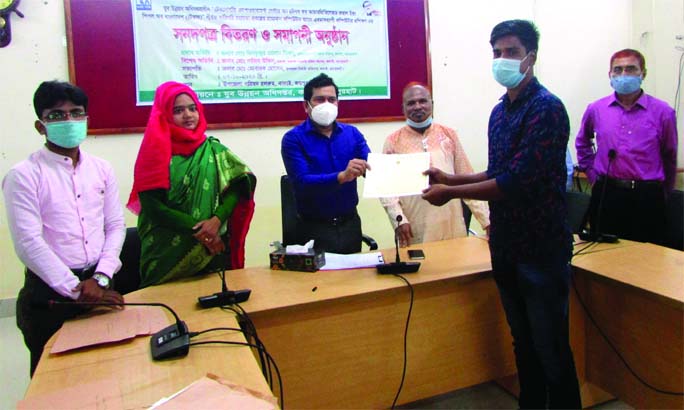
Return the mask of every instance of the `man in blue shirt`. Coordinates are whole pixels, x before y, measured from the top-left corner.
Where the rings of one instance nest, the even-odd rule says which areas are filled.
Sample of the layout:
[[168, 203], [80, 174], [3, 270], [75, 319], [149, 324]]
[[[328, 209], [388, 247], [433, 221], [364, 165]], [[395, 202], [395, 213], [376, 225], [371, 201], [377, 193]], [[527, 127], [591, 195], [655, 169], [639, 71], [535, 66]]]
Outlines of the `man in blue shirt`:
[[335, 253], [354, 253], [360, 251], [362, 238], [361, 221], [356, 209], [358, 198], [356, 178], [365, 174], [366, 169], [370, 169], [366, 161], [370, 150], [365, 139], [358, 129], [350, 125], [336, 122], [339, 90], [331, 78], [324, 74], [320, 74], [304, 86], [304, 109], [308, 116], [306, 120], [286, 133], [281, 144], [281, 153], [286, 170], [293, 183], [302, 233], [302, 241], [314, 239], [316, 248]]
[[562, 102], [539, 83], [533, 73], [537, 53], [539, 33], [530, 21], [512, 20], [503, 22], [494, 27], [490, 39], [493, 50], [493, 72], [495, 79], [508, 90], [492, 111], [489, 122], [489, 164], [486, 172], [467, 175], [449, 175], [435, 169], [427, 170], [433, 184], [424, 191], [423, 197], [434, 205], [441, 205], [454, 198], [467, 198], [489, 200], [491, 225], [490, 232], [490, 245], [493, 273], [514, 341], [514, 350], [520, 385], [519, 404], [521, 408], [581, 408], [579, 389], [568, 333], [568, 303], [572, 241], [566, 218], [567, 212], [565, 198], [566, 166], [564, 162], [569, 134], [569, 120]]
[[571, 192], [573, 184], [574, 168], [574, 164], [571, 155], [569, 147], [566, 151], [566, 160], [565, 158], [567, 172], [566, 170], [566, 174], [567, 176], [566, 179], [566, 190]]

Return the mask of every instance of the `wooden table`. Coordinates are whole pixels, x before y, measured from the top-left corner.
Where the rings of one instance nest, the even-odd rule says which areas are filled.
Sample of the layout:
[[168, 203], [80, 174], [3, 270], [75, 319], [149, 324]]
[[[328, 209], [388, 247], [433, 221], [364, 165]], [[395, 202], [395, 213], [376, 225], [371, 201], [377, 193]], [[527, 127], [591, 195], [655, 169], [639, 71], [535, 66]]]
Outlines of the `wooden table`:
[[[684, 391], [684, 252], [644, 243], [576, 256], [573, 261], [577, 286], [582, 299], [600, 327], [638, 375], [659, 389], [680, 392]], [[584, 330], [586, 341], [586, 379], [636, 408], [684, 408], [684, 397], [660, 394], [648, 389], [631, 374], [598, 332], [593, 324], [585, 319]]]
[[[281, 369], [286, 408], [389, 408], [402, 378], [403, 334], [409, 307], [409, 291], [405, 283], [394, 276], [378, 275], [374, 269], [308, 272], [272, 271], [266, 268], [250, 268], [227, 272], [227, 283], [231, 289], [251, 288], [252, 296], [243, 306], [250, 314], [263, 341]], [[427, 255], [419, 273], [403, 275], [413, 284], [415, 298], [408, 336], [408, 367], [400, 404], [515, 374], [511, 340], [491, 270], [487, 242], [473, 237], [420, 245]], [[601, 245], [576, 258], [578, 289], [601, 325], [617, 340], [622, 352], [643, 357], [642, 365], [658, 370], [639, 369], [648, 378], [670, 384], [661, 387], [681, 391], [683, 289], [670, 282], [681, 278], [682, 252], [624, 241], [614, 245]], [[585, 406], [608, 399], [612, 394], [637, 407], [682, 407], [681, 401], [642, 393], [613, 362], [614, 353], [605, 350], [571, 292], [571, 342], [575, 355]], [[230, 367], [240, 375], [246, 368], [246, 378], [234, 380], [260, 390], [267, 389], [252, 357], [239, 367], [193, 360], [203, 354], [198, 347], [192, 347], [188, 358], [162, 364], [150, 362], [146, 338], [129, 365], [140, 367], [120, 376], [133, 378], [123, 382], [127, 403], [140, 403], [176, 390], [188, 383], [175, 373], [177, 367], [198, 372], [192, 380], [209, 371], [231, 379]], [[228, 316], [217, 309], [197, 310], [196, 297], [220, 291], [220, 280], [215, 275], [148, 288], [127, 296], [127, 300], [163, 301], [171, 305], [194, 331], [219, 325], [214, 320]], [[123, 346], [102, 348], [110, 358], [105, 360], [97, 348], [59, 358], [44, 356], [27, 395], [60, 385], [60, 375], [87, 361], [91, 373], [119, 367], [118, 355], [128, 355]], [[659, 271], [668, 271], [669, 280], [637, 280], [641, 271], [655, 279]], [[633, 333], [653, 334], [653, 338], [632, 338]], [[384, 252], [386, 259], [394, 259], [394, 249]], [[212, 347], [211, 352], [223, 352], [225, 348]], [[653, 267], [645, 272], [638, 263]], [[639, 308], [647, 301], [652, 304], [646, 309]]]
[[[409, 307], [410, 293], [405, 283], [392, 275], [378, 275], [374, 268], [346, 271], [320, 271], [316, 273], [263, 271], [253, 287], [260, 289], [249, 309], [262, 339], [279, 364], [284, 379], [285, 401], [292, 408], [390, 408], [401, 379], [403, 356], [403, 335]], [[463, 238], [456, 240], [421, 245], [426, 256], [419, 273], [403, 275], [414, 285], [415, 297], [408, 337], [408, 367], [403, 390], [398, 402], [405, 403], [515, 373], [510, 337], [495, 285], [489, 274], [491, 268], [487, 243], [478, 238]], [[394, 260], [394, 249], [384, 252], [386, 260]], [[230, 280], [243, 285], [242, 278], [231, 273]], [[406, 249], [401, 249], [402, 257], [406, 259]], [[268, 308], [268, 303], [279, 307]]]
[[[49, 350], [54, 342], [55, 336], [48, 343], [26, 393], [27, 398], [98, 380], [115, 380], [118, 386], [112, 386], [112, 390], [119, 389], [125, 409], [146, 409], [161, 398], [169, 396], [210, 372], [228, 380], [262, 392], [270, 394], [270, 390], [249, 347], [220, 345], [192, 346], [187, 357], [159, 362], [152, 361], [150, 354], [149, 336], [142, 336], [127, 342], [82, 349], [57, 355], [50, 355]], [[235, 316], [217, 309], [195, 311], [190, 300], [177, 300], [171, 292], [156, 300], [165, 302], [178, 309], [181, 319], [185, 321], [191, 331], [219, 327], [238, 327]], [[191, 341], [210, 340], [227, 340], [246, 342], [241, 333], [221, 331], [198, 336]], [[126, 301], [133, 302], [150, 301], [144, 289], [126, 296]], [[169, 320], [174, 320], [169, 313]]]
[[[393, 276], [378, 275], [375, 269], [307, 272], [273, 271], [267, 268], [250, 268], [227, 272], [227, 282], [231, 289], [251, 288], [251, 299], [242, 305], [250, 314], [264, 343], [277, 362], [283, 378], [286, 408], [386, 408], [391, 405], [401, 378], [403, 351], [403, 334], [409, 306], [409, 291], [405, 283]], [[511, 341], [495, 285], [488, 273], [491, 269], [487, 242], [476, 238], [433, 243], [424, 245], [426, 259], [419, 273], [405, 276], [413, 283], [416, 294], [409, 333], [409, 369], [400, 402], [407, 402], [515, 373]], [[182, 318], [199, 313], [184, 302], [220, 290], [220, 281], [215, 275], [205, 278], [176, 282], [139, 291], [149, 301], [169, 301]], [[394, 249], [385, 252], [386, 258], [394, 259]]]

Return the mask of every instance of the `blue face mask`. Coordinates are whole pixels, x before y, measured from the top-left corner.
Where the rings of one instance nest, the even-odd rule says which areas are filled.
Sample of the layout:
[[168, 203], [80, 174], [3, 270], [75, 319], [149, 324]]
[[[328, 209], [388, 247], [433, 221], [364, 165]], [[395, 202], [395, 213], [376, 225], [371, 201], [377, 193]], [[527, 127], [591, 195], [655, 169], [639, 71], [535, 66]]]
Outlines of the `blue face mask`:
[[406, 122], [410, 127], [418, 129], [421, 129], [429, 127], [432, 123], [433, 119], [432, 116], [428, 117], [428, 118], [421, 122], [415, 122], [408, 118], [406, 118]]
[[619, 94], [625, 95], [634, 93], [640, 90], [642, 82], [642, 77], [640, 76], [621, 75], [622, 76], [611, 77], [610, 82], [612, 88]]
[[77, 147], [85, 140], [87, 133], [87, 120], [81, 120], [77, 121], [42, 122], [46, 129], [47, 136], [47, 140], [60, 147], [69, 149]]
[[527, 72], [528, 68], [525, 73], [520, 73], [520, 64], [527, 58], [527, 54], [522, 60], [499, 58], [493, 60], [492, 69], [493, 75], [496, 81], [503, 86], [509, 89], [517, 87], [524, 78]]

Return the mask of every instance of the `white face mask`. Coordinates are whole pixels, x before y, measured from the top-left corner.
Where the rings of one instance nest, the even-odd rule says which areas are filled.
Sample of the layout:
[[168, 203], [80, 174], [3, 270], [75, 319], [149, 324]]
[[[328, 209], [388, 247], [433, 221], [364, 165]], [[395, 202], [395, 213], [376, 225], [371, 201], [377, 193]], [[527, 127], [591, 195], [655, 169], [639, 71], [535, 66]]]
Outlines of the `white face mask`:
[[520, 72], [521, 63], [527, 59], [529, 52], [522, 60], [499, 58], [493, 60], [492, 65], [493, 76], [498, 83], [507, 88], [510, 89], [517, 87], [525, 77], [531, 66], [529, 66], [524, 73]]
[[335, 121], [338, 114], [338, 107], [330, 102], [326, 102], [313, 107], [309, 104], [311, 108], [311, 119], [317, 124], [321, 126], [326, 127], [330, 125]]
[[87, 122], [86, 118], [81, 120], [75, 120], [48, 122], [40, 122], [46, 127], [46, 136], [47, 140], [60, 147], [69, 149], [77, 147], [84, 141], [87, 135]]
[[407, 125], [408, 125], [413, 128], [419, 129], [423, 129], [428, 127], [432, 124], [433, 120], [433, 116], [430, 116], [421, 122], [416, 122], [407, 117], [406, 120]]

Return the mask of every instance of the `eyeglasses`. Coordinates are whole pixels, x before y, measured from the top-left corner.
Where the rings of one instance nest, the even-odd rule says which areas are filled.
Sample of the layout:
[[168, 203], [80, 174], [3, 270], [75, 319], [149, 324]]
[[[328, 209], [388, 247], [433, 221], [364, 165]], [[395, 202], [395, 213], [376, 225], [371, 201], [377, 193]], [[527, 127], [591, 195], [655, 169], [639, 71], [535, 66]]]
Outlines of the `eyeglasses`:
[[55, 110], [48, 112], [45, 118], [48, 121], [64, 121], [68, 119], [77, 120], [86, 119], [87, 115], [86, 111], [79, 109], [74, 109], [67, 112], [60, 110]]
[[616, 66], [612, 68], [611, 73], [614, 75], [619, 75], [623, 74], [623, 72], [626, 74], [631, 74], [629, 75], [637, 74], [640, 70], [638, 66], [633, 65], [629, 65], [627, 66]]

